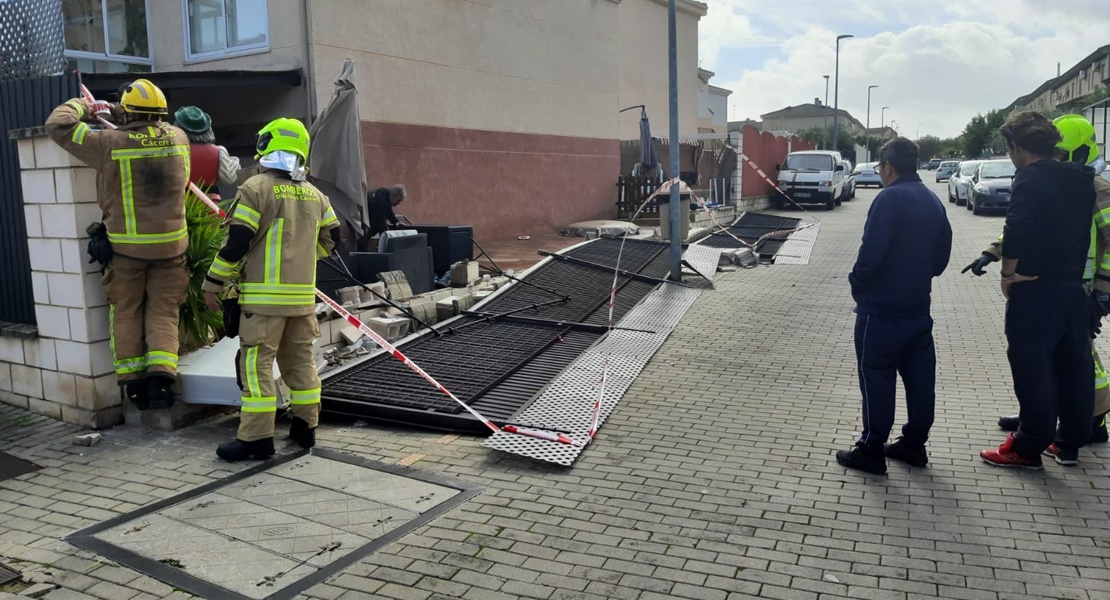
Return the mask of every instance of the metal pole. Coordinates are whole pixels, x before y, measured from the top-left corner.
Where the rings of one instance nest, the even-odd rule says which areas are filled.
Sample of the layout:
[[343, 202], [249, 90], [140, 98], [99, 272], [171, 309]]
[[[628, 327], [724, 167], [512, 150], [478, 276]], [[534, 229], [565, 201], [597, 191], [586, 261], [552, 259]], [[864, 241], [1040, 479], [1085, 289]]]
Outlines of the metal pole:
[[866, 146], [866, 162], [870, 162], [870, 108], [871, 90], [880, 86], [877, 85], [870, 85], [868, 88], [867, 111], [867, 122], [865, 134]]
[[[676, 0], [669, 0], [668, 5], [669, 16], [668, 20], [669, 60], [669, 145], [671, 169], [670, 176], [672, 181], [678, 177], [680, 167], [679, 162], [678, 86], [677, 81], [677, 18]], [[670, 280], [678, 282], [682, 281], [681, 253], [682, 249], [680, 218], [683, 214], [680, 205], [680, 184], [672, 183], [669, 190], [670, 261]]]
[[825, 89], [825, 94], [824, 103], [822, 107], [823, 117], [822, 138], [822, 142], [821, 146], [822, 150], [827, 150], [827, 120], [828, 115], [827, 110], [829, 86], [829, 75], [823, 75], [826, 84]]
[[834, 110], [833, 119], [834, 123], [833, 138], [833, 151], [838, 151], [838, 126], [839, 116], [838, 99], [839, 77], [839, 44], [842, 39], [854, 37], [849, 34], [843, 34], [836, 37], [836, 48], [835, 69], [834, 74], [835, 78], [834, 87]]

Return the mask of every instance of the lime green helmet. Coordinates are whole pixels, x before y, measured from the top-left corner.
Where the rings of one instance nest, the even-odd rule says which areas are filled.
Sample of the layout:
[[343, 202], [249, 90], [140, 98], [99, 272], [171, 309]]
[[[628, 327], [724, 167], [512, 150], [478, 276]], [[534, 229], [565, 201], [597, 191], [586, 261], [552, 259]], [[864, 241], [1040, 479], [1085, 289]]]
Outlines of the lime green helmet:
[[300, 120], [292, 118], [278, 118], [265, 125], [258, 133], [258, 139], [256, 147], [257, 157], [266, 155], [279, 150], [287, 151], [296, 155], [306, 162], [308, 158], [310, 142], [309, 132]]
[[1055, 147], [1067, 153], [1067, 160], [1089, 165], [1099, 158], [1099, 150], [1095, 140], [1095, 126], [1082, 115], [1074, 114], [1067, 114], [1054, 119], [1053, 124], [1061, 134], [1061, 140]]

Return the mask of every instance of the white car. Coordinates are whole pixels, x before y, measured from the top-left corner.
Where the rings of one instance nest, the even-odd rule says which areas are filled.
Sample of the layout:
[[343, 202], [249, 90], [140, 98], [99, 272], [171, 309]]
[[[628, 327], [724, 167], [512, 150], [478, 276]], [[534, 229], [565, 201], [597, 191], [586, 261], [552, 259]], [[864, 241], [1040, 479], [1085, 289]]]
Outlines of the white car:
[[881, 178], [875, 168], [878, 162], [860, 163], [852, 172], [852, 176], [855, 180], [855, 186], [864, 186], [873, 185], [882, 188], [882, 183]]
[[[838, 151], [800, 151], [788, 154], [784, 163], [775, 166], [778, 171], [778, 187], [789, 196], [791, 202], [798, 204], [821, 204], [831, 211], [843, 198], [849, 172], [842, 163], [843, 159]], [[774, 201], [776, 209], [785, 208], [786, 200], [778, 196]]]
[[959, 164], [959, 167], [951, 176], [948, 183], [948, 201], [955, 203], [959, 206], [965, 206], [968, 198], [968, 193], [970, 185], [970, 181], [981, 161], [973, 160], [975, 161], [964, 161]]
[[952, 174], [956, 171], [959, 164], [959, 161], [942, 161], [936, 171], [936, 181], [937, 183], [948, 180]]

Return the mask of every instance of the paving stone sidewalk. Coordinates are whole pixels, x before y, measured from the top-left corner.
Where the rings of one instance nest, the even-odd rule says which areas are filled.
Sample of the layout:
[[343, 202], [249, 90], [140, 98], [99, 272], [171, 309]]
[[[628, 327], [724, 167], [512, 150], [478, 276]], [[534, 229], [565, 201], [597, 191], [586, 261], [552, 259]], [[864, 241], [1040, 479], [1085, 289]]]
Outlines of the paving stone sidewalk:
[[[1103, 465], [1110, 455], [1106, 445], [1082, 451], [1080, 467], [1067, 469], [1050, 463], [1041, 473], [997, 469], [979, 462], [977, 452], [1002, 441], [994, 420], [1014, 408], [1002, 337], [1002, 302], [995, 264], [989, 277], [976, 278], [958, 273], [1001, 228], [1000, 217], [978, 217], [948, 204], [956, 237], [952, 263], [934, 291], [938, 363], [938, 408], [929, 469], [892, 465], [886, 478], [848, 473], [833, 460], [833, 451], [850, 446], [858, 429], [859, 403], [851, 335], [853, 315], [847, 280], [873, 190], [861, 190], [858, 198], [831, 212], [813, 213], [823, 222], [810, 265], [761, 267], [718, 276], [717, 289], [705, 292], [572, 469], [566, 469], [481, 449], [478, 438], [337, 421], [322, 425], [320, 446], [482, 484], [486, 489], [474, 499], [305, 593], [304, 598], [332, 600], [464, 598], [478, 600], [517, 598], [654, 600], [659, 598], [824, 600], [1009, 599], [1110, 599], [1110, 480]], [[0, 559], [59, 586], [44, 597], [50, 600], [189, 598], [188, 594], [60, 541], [73, 531], [245, 469], [215, 460], [214, 443], [233, 435], [234, 419], [223, 419], [168, 436], [125, 427], [104, 432], [103, 442], [91, 448], [70, 445], [75, 429], [13, 408], [0, 408], [0, 449], [41, 465], [45, 469], [0, 484]]]

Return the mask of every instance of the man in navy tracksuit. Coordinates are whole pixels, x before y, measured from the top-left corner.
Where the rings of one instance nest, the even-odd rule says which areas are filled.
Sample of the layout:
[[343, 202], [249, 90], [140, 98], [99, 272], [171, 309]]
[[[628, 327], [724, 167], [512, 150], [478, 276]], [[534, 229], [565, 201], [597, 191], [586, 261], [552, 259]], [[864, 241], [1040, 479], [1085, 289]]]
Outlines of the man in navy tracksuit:
[[[877, 168], [884, 186], [870, 208], [858, 257], [849, 279], [856, 306], [855, 344], [863, 405], [863, 432], [854, 449], [837, 452], [836, 459], [843, 466], [877, 474], [886, 473], [886, 456], [918, 467], [928, 464], [925, 446], [934, 417], [936, 360], [930, 312], [931, 279], [943, 273], [950, 259], [952, 231], [942, 202], [917, 176], [918, 148], [912, 141], [899, 137], [883, 146]], [[886, 444], [895, 419], [895, 392], [898, 374], [904, 383], [909, 417], [898, 442]]]

